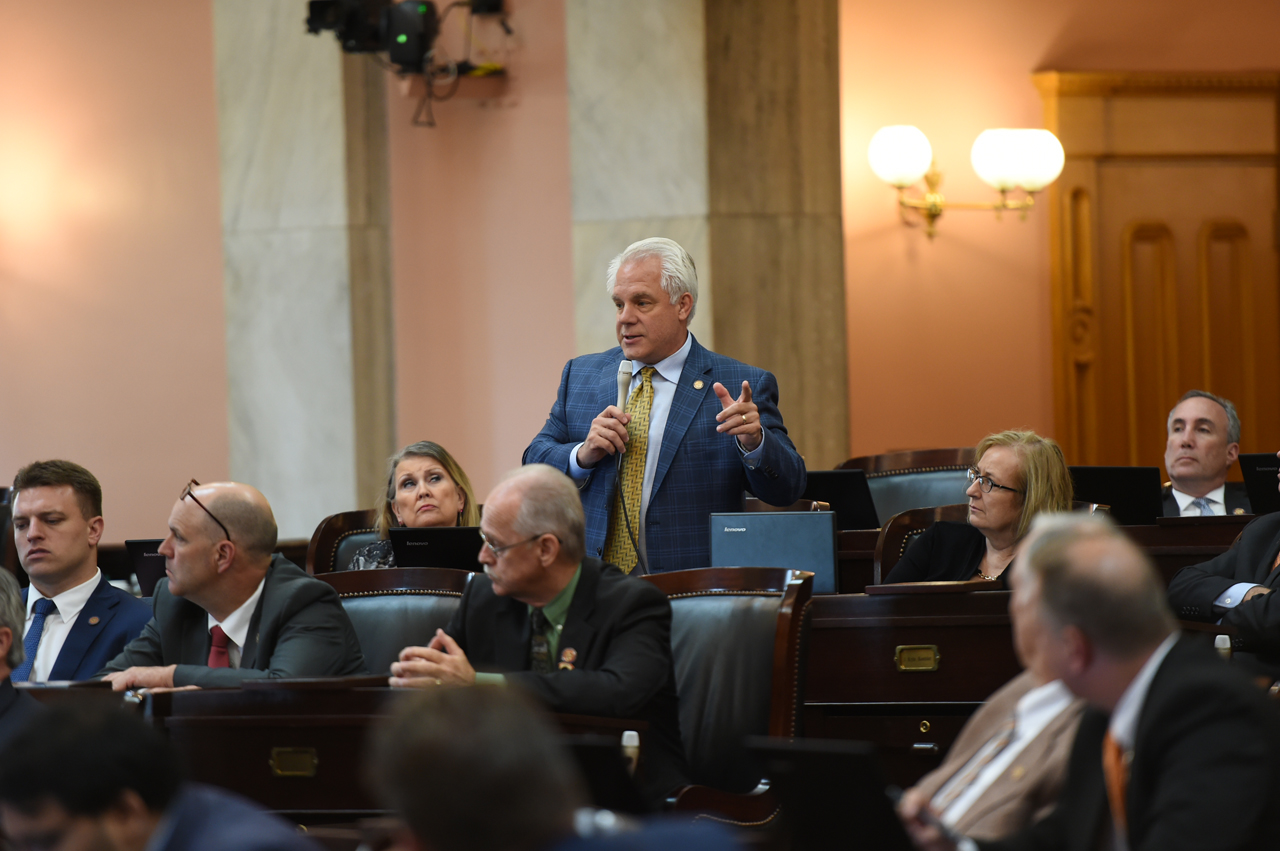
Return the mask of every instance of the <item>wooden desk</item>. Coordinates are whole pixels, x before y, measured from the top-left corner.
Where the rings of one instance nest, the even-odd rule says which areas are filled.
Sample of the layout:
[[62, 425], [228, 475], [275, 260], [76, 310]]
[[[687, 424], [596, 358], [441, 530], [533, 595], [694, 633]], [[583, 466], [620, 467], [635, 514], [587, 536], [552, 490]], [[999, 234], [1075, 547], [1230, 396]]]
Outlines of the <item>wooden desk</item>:
[[1207, 561], [1229, 549], [1245, 526], [1254, 517], [1249, 515], [1201, 518], [1159, 518], [1156, 525], [1121, 527], [1123, 531], [1151, 557], [1167, 584], [1178, 571], [1187, 566]]
[[[867, 740], [876, 744], [887, 780], [905, 787], [938, 765], [970, 714], [993, 692], [1022, 670], [1012, 650], [1007, 591], [980, 591], [964, 594], [815, 596], [809, 608], [810, 629], [803, 695], [802, 730], [806, 737]], [[937, 650], [937, 670], [900, 670], [896, 658], [897, 647], [934, 646]]]
[[[342, 822], [384, 814], [365, 788], [363, 770], [371, 728], [414, 692], [387, 688], [383, 677], [300, 681], [251, 681], [245, 688], [178, 691], [146, 696], [143, 716], [169, 735], [193, 780], [227, 788], [304, 824]], [[644, 721], [571, 715], [557, 716], [565, 733], [603, 735], [619, 740], [625, 730], [647, 731]]]
[[867, 585], [872, 584], [874, 556], [879, 530], [839, 531], [837, 542], [837, 588], [840, 594], [851, 594], [862, 593]]

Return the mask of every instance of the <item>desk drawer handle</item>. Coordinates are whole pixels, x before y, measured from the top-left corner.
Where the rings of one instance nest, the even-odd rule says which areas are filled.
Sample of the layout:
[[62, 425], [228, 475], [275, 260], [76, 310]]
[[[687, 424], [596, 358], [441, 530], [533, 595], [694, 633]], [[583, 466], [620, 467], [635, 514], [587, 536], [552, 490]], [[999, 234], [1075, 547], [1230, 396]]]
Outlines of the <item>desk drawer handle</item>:
[[934, 743], [914, 743], [912, 746], [912, 751], [918, 753], [936, 754], [940, 751], [938, 745]]
[[315, 777], [318, 766], [318, 757], [315, 749], [307, 747], [272, 747], [269, 763], [274, 776], [281, 777]]

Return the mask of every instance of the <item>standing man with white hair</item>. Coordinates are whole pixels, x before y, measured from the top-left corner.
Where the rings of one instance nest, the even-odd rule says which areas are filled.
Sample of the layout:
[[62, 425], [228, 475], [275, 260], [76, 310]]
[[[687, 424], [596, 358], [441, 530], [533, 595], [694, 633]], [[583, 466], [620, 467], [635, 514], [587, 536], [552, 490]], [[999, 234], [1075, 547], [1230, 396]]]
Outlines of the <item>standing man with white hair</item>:
[[[806, 482], [805, 465], [788, 436], [778, 406], [778, 386], [773, 374], [704, 349], [687, 329], [697, 305], [697, 275], [691, 256], [670, 239], [650, 238], [632, 244], [609, 264], [606, 284], [617, 310], [616, 331], [620, 346], [606, 352], [578, 357], [567, 363], [548, 421], [524, 453], [524, 463], [546, 463], [566, 473], [579, 485], [586, 518], [586, 551], [627, 571], [660, 572], [709, 566], [708, 517], [712, 512], [741, 511], [741, 493], [748, 491], [771, 505], [788, 505], [802, 496]], [[623, 391], [627, 404], [617, 405]]]

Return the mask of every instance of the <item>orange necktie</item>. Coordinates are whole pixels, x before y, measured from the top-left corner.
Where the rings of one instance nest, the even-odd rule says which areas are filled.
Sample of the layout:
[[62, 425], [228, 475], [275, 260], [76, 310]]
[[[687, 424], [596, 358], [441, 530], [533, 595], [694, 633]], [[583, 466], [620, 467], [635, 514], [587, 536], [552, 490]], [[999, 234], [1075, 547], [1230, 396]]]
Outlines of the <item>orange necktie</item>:
[[1127, 836], [1126, 795], [1129, 767], [1127, 758], [1121, 746], [1108, 731], [1103, 741], [1103, 767], [1109, 804], [1114, 824], [1119, 832]]

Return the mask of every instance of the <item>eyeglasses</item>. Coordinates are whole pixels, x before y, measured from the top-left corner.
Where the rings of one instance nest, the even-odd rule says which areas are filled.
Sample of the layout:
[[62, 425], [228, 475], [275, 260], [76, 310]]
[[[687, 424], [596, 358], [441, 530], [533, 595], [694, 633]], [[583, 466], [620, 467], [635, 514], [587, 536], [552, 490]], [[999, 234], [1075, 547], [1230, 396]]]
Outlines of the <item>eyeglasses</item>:
[[199, 487], [200, 483], [193, 478], [189, 482], [185, 487], [180, 497], [180, 501], [184, 500], [189, 497], [196, 504], [222, 529], [228, 541], [232, 540], [228, 529], [195, 495], [193, 491], [193, 487]]
[[1020, 494], [1024, 493], [1023, 491], [995, 483], [989, 476], [981, 475], [977, 469], [972, 467], [967, 470], [968, 481], [972, 484], [976, 482], [984, 493], [990, 493], [993, 488], [1009, 491]]
[[482, 531], [478, 533], [484, 545], [492, 553], [495, 558], [499, 558], [504, 552], [518, 546], [532, 542], [539, 539], [544, 533], [539, 534], [525, 540], [511, 544], [502, 546], [496, 546], [488, 540]]

